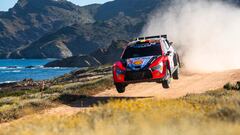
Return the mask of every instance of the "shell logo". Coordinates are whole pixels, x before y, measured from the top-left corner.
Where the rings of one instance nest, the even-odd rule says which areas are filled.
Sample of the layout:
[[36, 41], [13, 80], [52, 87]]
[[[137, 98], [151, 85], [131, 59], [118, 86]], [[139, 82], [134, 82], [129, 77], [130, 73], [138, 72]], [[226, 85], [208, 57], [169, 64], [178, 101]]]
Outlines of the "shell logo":
[[139, 65], [143, 64], [143, 61], [142, 60], [138, 60], [134, 62], [135, 65]]

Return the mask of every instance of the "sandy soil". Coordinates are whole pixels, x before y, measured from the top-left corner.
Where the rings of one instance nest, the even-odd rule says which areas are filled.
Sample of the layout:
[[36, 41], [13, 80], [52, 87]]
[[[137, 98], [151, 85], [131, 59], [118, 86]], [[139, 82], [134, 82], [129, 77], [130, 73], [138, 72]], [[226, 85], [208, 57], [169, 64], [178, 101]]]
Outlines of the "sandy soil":
[[176, 98], [183, 96], [187, 94], [196, 93], [202, 93], [210, 90], [214, 90], [222, 87], [228, 82], [235, 82], [240, 80], [240, 69], [236, 69], [238, 70], [233, 70], [221, 72], [207, 73], [190, 73], [183, 70], [181, 74], [179, 80], [173, 80], [171, 84], [171, 89], [163, 89], [161, 84], [155, 83], [144, 83], [132, 84], [126, 87], [126, 93], [120, 94], [114, 88], [107, 90], [92, 97], [79, 100], [68, 106], [63, 106], [56, 108], [50, 109], [45, 113], [52, 114], [73, 114], [85, 110], [95, 104], [99, 102], [106, 102], [110, 99], [127, 99], [150, 98], [159, 98], [163, 99]]
[[219, 88], [222, 88], [225, 83], [230, 82], [235, 82], [240, 80], [240, 69], [236, 70], [233, 70], [221, 72], [209, 73], [190, 73], [183, 70], [181, 74], [179, 80], [173, 80], [171, 84], [171, 89], [163, 89], [161, 84], [155, 83], [144, 83], [132, 84], [126, 87], [126, 93], [121, 94], [117, 93], [117, 92], [114, 88], [107, 90], [92, 97], [79, 100], [68, 106], [65, 105], [60, 107], [51, 109], [45, 112], [48, 114], [73, 114], [85, 110], [95, 104], [99, 102], [106, 102], [110, 99], [127, 99], [150, 98], [159, 98], [163, 99], [176, 98], [183, 96], [187, 94], [196, 93], [202, 93], [211, 90], [215, 90]]
[[189, 73], [185, 71], [182, 71], [181, 75], [179, 80], [173, 80], [171, 84], [171, 88], [169, 89], [163, 89], [161, 84], [153, 83], [148, 83], [134, 84], [130, 85], [126, 88], [126, 92], [122, 94], [118, 94], [115, 89], [106, 90], [106, 91], [101, 93], [97, 95], [95, 95], [96, 97], [107, 96], [120, 97], [118, 96], [125, 97], [147, 97], [168, 98], [175, 98], [183, 96], [189, 93], [202, 93], [209, 90], [214, 90], [223, 87], [223, 85], [227, 83], [228, 82], [235, 82], [240, 80], [240, 70], [238, 69], [239, 70], [234, 70], [222, 72], [208, 73]]
[[[183, 70], [181, 74], [179, 80], [173, 80], [171, 84], [171, 89], [163, 89], [161, 84], [155, 83], [141, 83], [129, 85], [126, 89], [126, 92], [122, 94], [118, 94], [114, 88], [107, 90], [92, 97], [81, 99], [69, 105], [65, 105], [47, 110], [42, 113], [37, 115], [72, 115], [77, 113], [81, 111], [86, 111], [92, 108], [90, 107], [100, 102], [106, 102], [110, 99], [128, 99], [151, 98], [159, 98], [163, 99], [176, 98], [192, 93], [202, 93], [210, 90], [214, 90], [222, 87], [228, 82], [235, 82], [240, 80], [240, 69], [236, 69], [238, 70], [233, 70], [221, 72], [207, 73], [190, 73]], [[0, 124], [0, 126], [6, 126], [10, 123], [3, 123], [5, 124]], [[27, 119], [32, 116], [27, 116], [20, 119]]]

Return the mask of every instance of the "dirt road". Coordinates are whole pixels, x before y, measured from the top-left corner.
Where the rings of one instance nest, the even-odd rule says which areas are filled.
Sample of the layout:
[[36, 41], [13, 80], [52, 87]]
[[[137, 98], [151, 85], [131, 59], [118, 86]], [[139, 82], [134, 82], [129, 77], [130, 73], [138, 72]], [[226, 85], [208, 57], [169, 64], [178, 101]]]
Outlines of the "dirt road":
[[94, 96], [90, 98], [88, 98], [82, 99], [73, 103], [72, 105], [68, 106], [67, 105], [52, 109], [47, 111], [48, 114], [62, 114], [73, 114], [79, 111], [85, 110], [87, 108], [99, 102], [105, 102], [110, 99], [114, 99], [123, 98], [123, 99], [146, 98], [150, 97], [157, 98], [175, 98], [183, 96], [190, 93], [202, 93], [210, 90], [214, 90], [220, 88], [221, 88], [228, 82], [235, 82], [240, 80], [240, 69], [236, 70], [233, 70], [221, 72], [209, 73], [190, 73], [183, 71], [182, 72], [179, 80], [173, 80], [170, 89], [163, 89], [161, 85], [162, 84], [154, 83], [142, 83], [129, 85], [126, 89], [126, 92], [122, 94], [118, 94], [114, 88], [105, 91]]
[[240, 80], [240, 70], [238, 69], [239, 70], [234, 70], [221, 72], [209, 73], [189, 73], [182, 71], [181, 75], [179, 80], [173, 80], [170, 89], [163, 89], [161, 85], [162, 84], [152, 83], [146, 83], [129, 85], [126, 89], [126, 92], [123, 94], [119, 94], [113, 89], [107, 90], [97, 95], [94, 96], [98, 97], [105, 96], [120, 97], [118, 96], [125, 97], [148, 97], [169, 98], [175, 98], [183, 96], [189, 93], [201, 93], [209, 90], [213, 90], [221, 87], [228, 82], [235, 82]]
[[[110, 99], [116, 99], [121, 98], [125, 99], [144, 98], [175, 98], [183, 96], [189, 93], [202, 93], [209, 90], [214, 90], [221, 87], [228, 82], [235, 82], [240, 80], [240, 69], [236, 70], [233, 70], [221, 72], [209, 73], [190, 73], [182, 71], [181, 75], [179, 80], [172, 80], [172, 84], [170, 89], [163, 89], [161, 84], [155, 83], [146, 83], [134, 84], [130, 85], [126, 88], [126, 92], [122, 94], [118, 94], [114, 88], [107, 90], [92, 97], [88, 98], [81, 99], [77, 101], [70, 105], [65, 105], [47, 110], [40, 115], [70, 115], [75, 114], [81, 111], [84, 111], [90, 109], [90, 106], [99, 102], [106, 102]], [[27, 119], [32, 117], [30, 115], [20, 119]], [[6, 126], [10, 123], [5, 123], [0, 125], [1, 126]]]

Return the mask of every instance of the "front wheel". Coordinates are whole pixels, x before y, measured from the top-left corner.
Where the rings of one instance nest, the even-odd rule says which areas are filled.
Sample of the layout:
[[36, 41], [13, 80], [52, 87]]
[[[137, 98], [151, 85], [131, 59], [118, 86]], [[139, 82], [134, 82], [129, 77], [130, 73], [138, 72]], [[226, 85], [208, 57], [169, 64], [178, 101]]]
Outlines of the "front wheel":
[[168, 69], [166, 72], [166, 77], [163, 81], [162, 83], [162, 87], [166, 89], [170, 88], [171, 78], [170, 72]]
[[116, 89], [118, 92], [119, 93], [124, 93], [125, 91], [125, 89], [126, 85], [120, 84], [115, 84]]

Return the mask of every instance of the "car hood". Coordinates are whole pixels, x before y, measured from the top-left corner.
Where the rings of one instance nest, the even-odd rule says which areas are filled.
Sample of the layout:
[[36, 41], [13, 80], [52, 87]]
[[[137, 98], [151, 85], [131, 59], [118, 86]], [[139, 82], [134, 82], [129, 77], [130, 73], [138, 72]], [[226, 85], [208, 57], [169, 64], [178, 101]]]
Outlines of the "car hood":
[[140, 70], [145, 68], [149, 68], [148, 67], [152, 61], [156, 59], [156, 57], [154, 56], [146, 56], [148, 57], [143, 57], [131, 58], [127, 59], [126, 62], [127, 66], [126, 64], [127, 70], [136, 70], [134, 71]]

